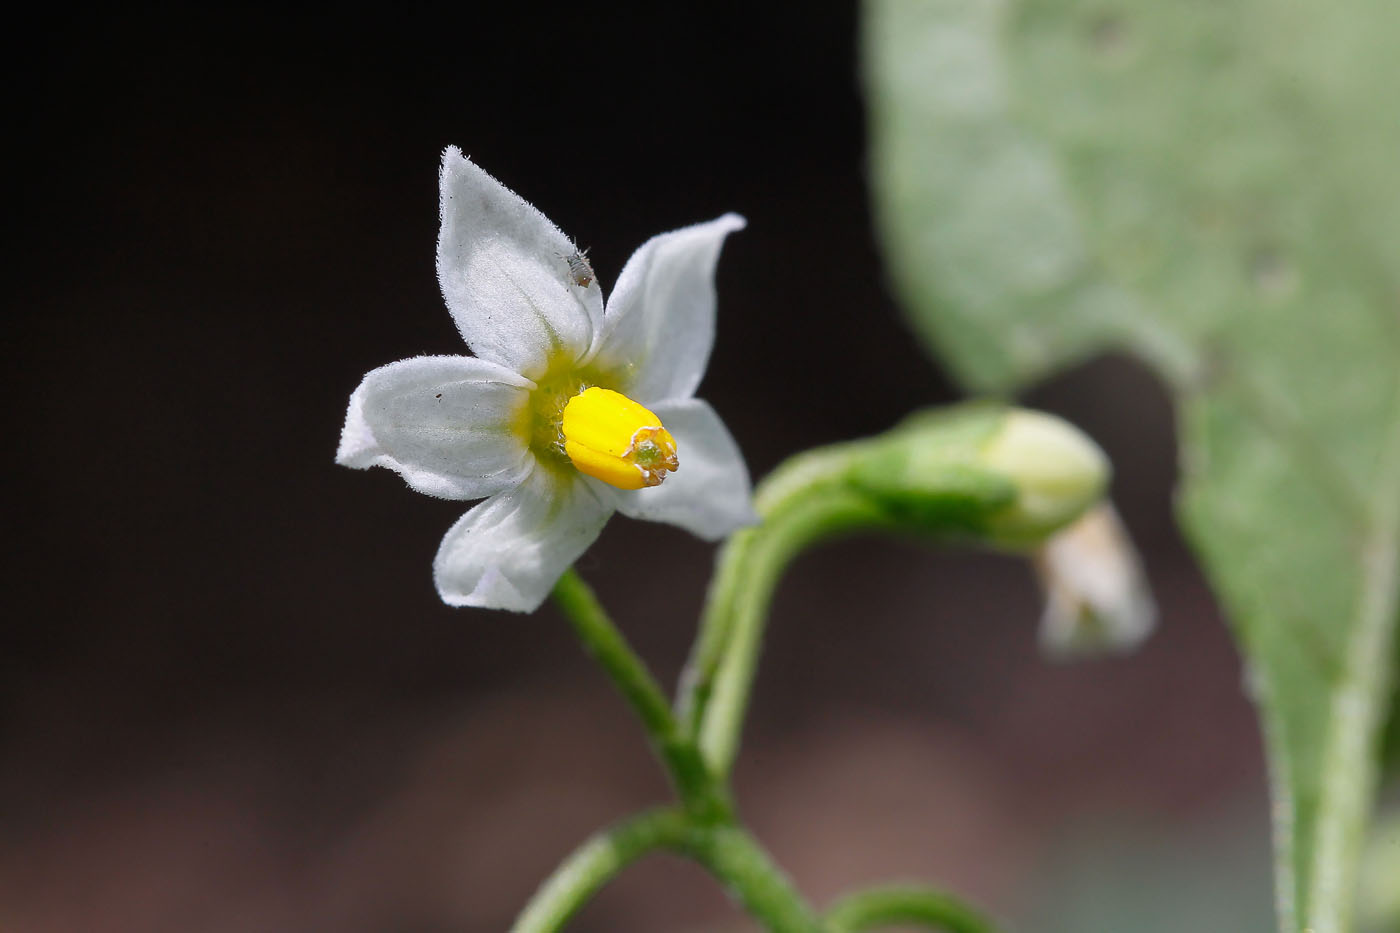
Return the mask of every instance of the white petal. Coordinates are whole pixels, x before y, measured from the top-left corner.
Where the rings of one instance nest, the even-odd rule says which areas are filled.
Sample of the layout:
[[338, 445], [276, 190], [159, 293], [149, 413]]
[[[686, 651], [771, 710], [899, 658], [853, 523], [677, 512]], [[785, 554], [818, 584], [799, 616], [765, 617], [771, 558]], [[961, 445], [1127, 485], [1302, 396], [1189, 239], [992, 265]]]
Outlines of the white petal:
[[506, 368], [484, 360], [459, 356], [414, 357], [375, 369], [366, 375], [351, 397], [336, 462], [357, 469], [380, 465], [400, 473], [412, 488], [427, 494], [450, 499], [482, 498], [512, 486], [524, 479], [534, 461], [517, 427], [533, 384]]
[[1138, 554], [1112, 505], [1106, 502], [1090, 510], [1043, 545], [1035, 555], [1035, 564], [1046, 594], [1046, 606], [1041, 625], [1040, 640], [1048, 654], [1065, 657], [1108, 652], [1126, 652], [1136, 647], [1153, 629], [1157, 613]]
[[746, 525], [754, 524], [758, 520], [752, 506], [752, 491], [748, 472], [739, 448], [714, 410], [702, 400], [687, 399], [657, 404], [652, 408], [675, 439], [680, 467], [659, 486], [617, 493], [618, 508], [624, 515], [678, 525], [707, 540], [717, 540]]
[[573, 479], [564, 481], [538, 468], [525, 483], [482, 502], [467, 512], [445, 535], [434, 562], [434, 578], [439, 595], [448, 605], [503, 609], [531, 612], [541, 604], [561, 575], [597, 537], [612, 511], [586, 483]]
[[569, 259], [576, 246], [542, 213], [464, 157], [455, 146], [444, 151], [440, 180], [441, 224], [436, 257], [440, 288], [458, 329], [477, 356], [498, 362], [530, 377], [539, 377], [551, 355], [565, 354], [576, 360], [587, 353], [602, 319], [602, 296], [596, 281], [580, 287], [570, 275]]
[[634, 253], [622, 271], [608, 303], [596, 359], [606, 367], [632, 369], [634, 374], [626, 391], [643, 404], [692, 396], [702, 377], [714, 340], [716, 304], [714, 269], [724, 237], [746, 225], [744, 218], [731, 213], [711, 221], [654, 237]]

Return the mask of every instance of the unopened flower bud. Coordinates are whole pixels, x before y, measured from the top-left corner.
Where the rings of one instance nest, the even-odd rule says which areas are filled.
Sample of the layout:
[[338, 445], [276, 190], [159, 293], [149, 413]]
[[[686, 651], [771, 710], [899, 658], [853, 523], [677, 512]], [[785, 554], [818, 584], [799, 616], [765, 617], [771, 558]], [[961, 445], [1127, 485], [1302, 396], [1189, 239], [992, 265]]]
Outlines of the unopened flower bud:
[[1102, 497], [1110, 471], [1107, 457], [1084, 433], [1056, 416], [979, 402], [966, 405], [918, 413], [875, 441], [846, 448], [853, 464], [849, 480], [887, 509], [895, 523], [911, 530], [926, 530], [942, 536], [965, 536], [983, 543], [1016, 550], [1032, 548], [1075, 519]]
[[1033, 545], [1069, 522], [1103, 496], [1110, 474], [1110, 464], [1105, 454], [1087, 435], [1061, 418], [1052, 415], [1021, 409], [1007, 409], [998, 428], [980, 444], [979, 465], [1008, 479], [1017, 491], [1013, 502], [989, 518], [987, 530], [997, 543], [1012, 547]]

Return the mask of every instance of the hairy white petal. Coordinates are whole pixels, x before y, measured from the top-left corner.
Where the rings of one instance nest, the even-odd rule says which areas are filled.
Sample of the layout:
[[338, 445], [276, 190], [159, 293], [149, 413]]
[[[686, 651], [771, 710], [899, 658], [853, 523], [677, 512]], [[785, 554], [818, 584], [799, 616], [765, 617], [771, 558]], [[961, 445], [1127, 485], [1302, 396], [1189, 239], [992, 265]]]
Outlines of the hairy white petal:
[[678, 471], [668, 475], [662, 485], [631, 491], [617, 491], [617, 507], [624, 515], [678, 525], [707, 540], [717, 540], [746, 525], [754, 524], [758, 520], [752, 506], [752, 490], [748, 472], [739, 448], [716, 413], [706, 402], [694, 398], [655, 404], [652, 408], [675, 439], [680, 466]]
[[445, 535], [434, 562], [434, 579], [439, 594], [446, 604], [529, 612], [539, 607], [561, 575], [597, 537], [612, 511], [581, 478], [561, 480], [538, 467], [523, 484], [490, 498], [469, 510]]
[[336, 459], [339, 464], [356, 468], [383, 466], [400, 473], [413, 489], [450, 500], [486, 497], [521, 482], [534, 460], [516, 427], [533, 384], [510, 370], [485, 360], [461, 356], [413, 357], [368, 372], [351, 397]]
[[578, 359], [587, 354], [602, 320], [602, 296], [596, 281], [580, 286], [570, 274], [569, 259], [576, 246], [542, 213], [464, 157], [455, 146], [444, 151], [440, 180], [441, 225], [437, 253], [438, 277], [445, 301], [460, 332], [477, 356], [498, 362], [530, 377], [540, 377], [551, 355], [563, 355]]
[[704, 372], [714, 340], [716, 307], [714, 270], [725, 236], [744, 227], [747, 221], [732, 212], [714, 220], [653, 237], [630, 257], [610, 297], [595, 358], [606, 367], [633, 371], [627, 392], [644, 404], [693, 395]]

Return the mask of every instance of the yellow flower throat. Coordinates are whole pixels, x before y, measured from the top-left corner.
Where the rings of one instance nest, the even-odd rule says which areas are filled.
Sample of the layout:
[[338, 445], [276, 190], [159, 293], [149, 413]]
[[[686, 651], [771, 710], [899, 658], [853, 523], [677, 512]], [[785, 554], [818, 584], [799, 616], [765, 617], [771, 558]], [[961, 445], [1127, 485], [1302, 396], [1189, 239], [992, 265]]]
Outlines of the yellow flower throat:
[[621, 375], [610, 371], [575, 367], [570, 360], [536, 378], [537, 386], [521, 416], [519, 427], [541, 466], [559, 472], [579, 471], [618, 488], [633, 490], [661, 484], [668, 473], [679, 468], [675, 440], [655, 414], [623, 394], [597, 385], [617, 382]]

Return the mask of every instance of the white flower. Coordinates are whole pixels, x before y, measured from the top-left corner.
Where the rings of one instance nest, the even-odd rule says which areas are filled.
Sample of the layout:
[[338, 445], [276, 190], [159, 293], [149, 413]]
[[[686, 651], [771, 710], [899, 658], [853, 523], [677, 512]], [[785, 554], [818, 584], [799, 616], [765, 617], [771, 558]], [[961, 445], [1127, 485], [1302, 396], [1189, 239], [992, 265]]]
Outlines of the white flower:
[[351, 397], [336, 462], [352, 467], [388, 466], [419, 492], [450, 499], [481, 499], [446, 533], [433, 565], [439, 595], [447, 604], [530, 611], [538, 607], [561, 575], [594, 540], [613, 511], [681, 526], [706, 539], [717, 539], [754, 520], [749, 479], [740, 451], [711, 406], [693, 397], [713, 346], [715, 309], [714, 268], [723, 239], [746, 224], [735, 214], [654, 237], [631, 256], [606, 304], [584, 256], [549, 219], [452, 148], [444, 153], [440, 178], [441, 224], [436, 261], [440, 286], [454, 322], [475, 356], [416, 357], [368, 373]]
[[1034, 562], [1047, 597], [1041, 625], [1041, 644], [1048, 653], [1058, 656], [1073, 656], [1112, 651], [1126, 652], [1136, 647], [1153, 630], [1157, 613], [1138, 554], [1112, 505], [1104, 501], [1047, 541], [1036, 553]]

